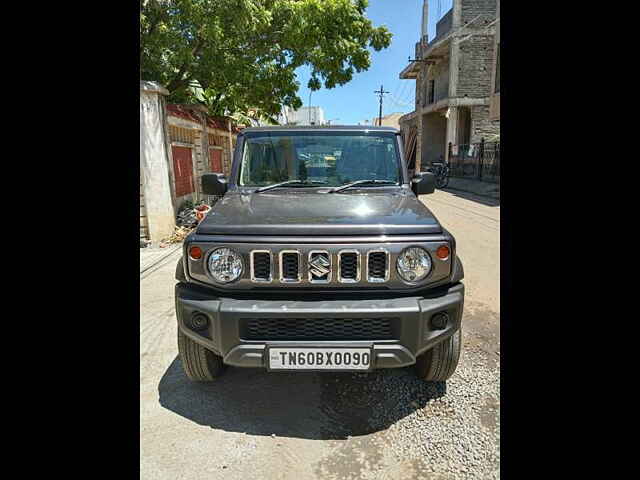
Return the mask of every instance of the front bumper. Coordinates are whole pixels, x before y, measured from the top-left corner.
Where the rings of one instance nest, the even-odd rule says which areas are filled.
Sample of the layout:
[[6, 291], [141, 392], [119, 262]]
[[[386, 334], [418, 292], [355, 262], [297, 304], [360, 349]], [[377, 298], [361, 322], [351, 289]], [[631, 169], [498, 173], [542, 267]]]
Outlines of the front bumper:
[[[177, 283], [175, 289], [176, 313], [180, 331], [197, 343], [221, 356], [225, 364], [242, 367], [266, 367], [266, 345], [306, 346], [324, 347], [333, 346], [373, 346], [372, 368], [389, 368], [406, 366], [415, 363], [416, 357], [452, 335], [460, 328], [464, 299], [464, 284], [458, 283], [429, 292], [423, 296], [387, 298], [302, 300], [248, 299], [221, 297], [185, 283]], [[383, 319], [391, 319], [393, 326], [393, 338], [383, 339], [363, 339], [353, 340], [337, 338], [319, 340], [309, 339], [289, 340], [257, 339], [247, 340], [245, 325], [247, 319], [327, 319]], [[199, 331], [191, 330], [186, 322], [195, 312], [204, 313], [209, 319], [208, 327]], [[445, 311], [450, 319], [444, 329], [434, 329], [430, 321], [432, 316]]]

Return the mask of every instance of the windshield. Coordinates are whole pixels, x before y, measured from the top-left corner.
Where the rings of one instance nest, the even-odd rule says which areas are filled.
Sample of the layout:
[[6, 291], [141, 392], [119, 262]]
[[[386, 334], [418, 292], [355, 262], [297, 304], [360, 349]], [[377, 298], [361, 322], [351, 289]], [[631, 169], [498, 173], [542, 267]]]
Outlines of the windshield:
[[315, 182], [321, 182], [323, 186], [338, 186], [360, 180], [382, 180], [400, 184], [400, 163], [394, 134], [383, 132], [312, 132], [256, 132], [246, 134], [239, 178], [239, 186], [264, 186], [292, 180]]

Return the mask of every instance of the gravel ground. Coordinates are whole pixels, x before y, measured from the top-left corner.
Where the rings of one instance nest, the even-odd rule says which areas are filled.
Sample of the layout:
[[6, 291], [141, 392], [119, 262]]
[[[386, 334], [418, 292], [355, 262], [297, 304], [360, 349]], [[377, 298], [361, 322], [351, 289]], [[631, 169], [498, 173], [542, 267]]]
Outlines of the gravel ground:
[[[335, 410], [342, 408], [342, 433], [365, 434], [366, 441], [375, 443], [379, 452], [385, 452], [374, 463], [370, 462], [367, 469], [375, 478], [397, 465], [411, 465], [406, 478], [499, 479], [499, 354], [491, 354], [479, 346], [470, 346], [464, 350], [460, 365], [449, 381], [426, 383], [419, 380], [410, 368], [375, 372], [371, 374], [347, 374], [328, 381], [336, 383], [331, 393], [337, 400], [328, 416], [336, 416]], [[318, 472], [322, 478], [370, 478], [362, 471], [345, 471], [341, 469], [321, 468]], [[352, 447], [347, 444], [340, 449], [349, 452]], [[354, 437], [347, 440], [358, 443]], [[367, 422], [360, 423], [359, 416]], [[341, 464], [345, 459], [338, 457]]]
[[[177, 353], [173, 290], [173, 275], [179, 251], [154, 264], [141, 275], [141, 358], [140, 362], [141, 408], [141, 479], [241, 479], [248, 478], [353, 480], [358, 479], [491, 479], [499, 477], [499, 384], [500, 358], [499, 319], [499, 207], [470, 200], [462, 195], [438, 191], [425, 202], [456, 237], [465, 268], [467, 293], [463, 321], [463, 351], [457, 371], [447, 383], [425, 383], [416, 378], [412, 368], [376, 371], [371, 373], [269, 373], [260, 369], [228, 368], [222, 378], [210, 384], [194, 384], [185, 377]], [[158, 255], [150, 250], [148, 260], [141, 260], [141, 269], [158, 260]]]

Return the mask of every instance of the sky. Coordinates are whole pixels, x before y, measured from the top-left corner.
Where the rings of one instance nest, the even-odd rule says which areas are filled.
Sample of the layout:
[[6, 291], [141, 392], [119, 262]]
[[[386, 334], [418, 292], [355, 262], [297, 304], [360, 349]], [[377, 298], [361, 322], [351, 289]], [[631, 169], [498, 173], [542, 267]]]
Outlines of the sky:
[[[415, 80], [399, 80], [399, 74], [408, 64], [408, 57], [414, 58], [416, 44], [420, 37], [423, 0], [369, 0], [366, 16], [372, 21], [374, 26], [384, 25], [394, 34], [389, 47], [378, 52], [371, 50], [371, 67], [365, 72], [355, 73], [353, 79], [347, 84], [331, 89], [322, 89], [311, 94], [311, 105], [323, 107], [325, 121], [330, 119], [332, 124], [349, 125], [364, 124], [365, 119], [369, 121], [378, 116], [379, 100], [374, 91], [380, 89], [381, 83], [390, 94], [385, 95], [383, 102], [383, 115], [397, 112], [406, 113], [413, 111], [415, 99]], [[428, 34], [430, 39], [435, 37], [435, 22], [451, 8], [453, 0], [429, 0], [429, 11]], [[304, 66], [297, 70], [298, 78], [301, 86], [298, 94], [303, 102], [303, 106], [309, 106], [309, 90], [306, 86], [310, 76], [310, 70]]]

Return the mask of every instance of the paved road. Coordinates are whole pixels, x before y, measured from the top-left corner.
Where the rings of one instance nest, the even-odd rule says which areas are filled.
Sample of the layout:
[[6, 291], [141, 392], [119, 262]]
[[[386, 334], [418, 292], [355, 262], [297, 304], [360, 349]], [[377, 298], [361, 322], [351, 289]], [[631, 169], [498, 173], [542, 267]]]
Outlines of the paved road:
[[141, 479], [243, 479], [247, 477], [277, 479], [392, 479], [499, 478], [499, 207], [482, 198], [464, 198], [461, 193], [439, 191], [422, 199], [458, 240], [458, 251], [464, 263], [467, 289], [464, 320], [464, 350], [460, 366], [448, 383], [427, 384], [416, 379], [411, 369], [385, 370], [369, 374], [329, 373], [269, 374], [261, 370], [229, 368], [220, 380], [208, 385], [189, 383], [178, 360], [173, 294], [175, 264], [180, 254], [141, 248], [141, 292], [140, 377]]

